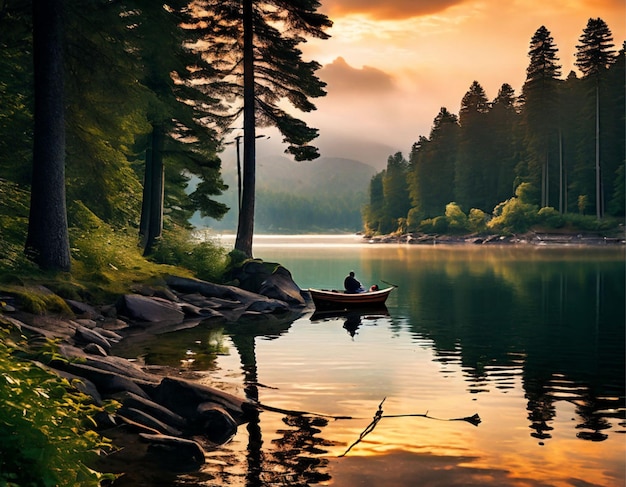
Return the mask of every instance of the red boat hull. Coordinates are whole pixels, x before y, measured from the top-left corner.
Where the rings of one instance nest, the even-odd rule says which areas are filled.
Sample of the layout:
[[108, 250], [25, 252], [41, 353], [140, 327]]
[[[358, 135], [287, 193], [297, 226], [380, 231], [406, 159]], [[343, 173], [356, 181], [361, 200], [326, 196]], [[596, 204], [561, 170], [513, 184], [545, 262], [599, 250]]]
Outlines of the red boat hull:
[[390, 293], [395, 288], [391, 287], [382, 290], [351, 294], [345, 293], [341, 291], [337, 291], [313, 289], [309, 289], [311, 296], [316, 308], [354, 308], [374, 306], [380, 306], [384, 304]]

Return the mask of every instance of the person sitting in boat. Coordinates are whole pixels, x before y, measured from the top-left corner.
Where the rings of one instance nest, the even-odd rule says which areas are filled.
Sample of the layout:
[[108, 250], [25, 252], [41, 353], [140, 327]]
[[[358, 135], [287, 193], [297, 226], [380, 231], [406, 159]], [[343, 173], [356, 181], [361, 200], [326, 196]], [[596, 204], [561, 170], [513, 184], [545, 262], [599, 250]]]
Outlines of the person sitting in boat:
[[350, 271], [349, 275], [345, 278], [344, 283], [345, 292], [351, 294], [364, 292], [366, 290], [362, 286], [360, 282], [356, 279], [354, 271]]

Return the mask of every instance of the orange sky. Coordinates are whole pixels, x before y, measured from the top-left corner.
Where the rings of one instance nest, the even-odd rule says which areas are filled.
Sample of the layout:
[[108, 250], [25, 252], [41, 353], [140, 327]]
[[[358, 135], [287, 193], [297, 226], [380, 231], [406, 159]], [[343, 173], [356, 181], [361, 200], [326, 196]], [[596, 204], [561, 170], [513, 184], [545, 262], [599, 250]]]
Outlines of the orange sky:
[[[611, 29], [617, 51], [626, 38], [626, 0], [321, 0], [321, 10], [334, 21], [330, 39], [324, 41], [312, 39], [301, 45], [306, 57], [320, 62], [324, 67], [317, 74], [328, 83], [326, 97], [315, 100], [318, 111], [300, 116], [321, 132], [316, 142], [323, 156], [350, 157], [383, 168], [390, 153], [400, 151], [407, 155], [419, 135], [429, 135], [433, 120], [442, 106], [458, 114], [460, 101], [475, 79], [482, 85], [489, 99], [494, 99], [502, 83], [509, 83], [518, 95], [525, 78], [530, 38], [543, 24], [553, 35], [564, 78], [573, 68], [575, 47], [589, 18], [601, 17]], [[267, 150], [258, 145], [259, 155], [270, 149], [269, 140]], [[274, 136], [271, 146], [281, 138]]]

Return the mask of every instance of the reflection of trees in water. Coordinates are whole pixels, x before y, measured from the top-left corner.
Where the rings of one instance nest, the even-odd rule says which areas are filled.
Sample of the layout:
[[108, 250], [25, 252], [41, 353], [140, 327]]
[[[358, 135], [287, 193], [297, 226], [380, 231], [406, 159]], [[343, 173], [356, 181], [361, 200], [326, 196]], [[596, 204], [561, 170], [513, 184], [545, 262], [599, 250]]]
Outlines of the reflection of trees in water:
[[266, 473], [267, 485], [288, 485], [292, 487], [302, 487], [330, 480], [331, 476], [325, 471], [328, 465], [328, 459], [319, 457], [328, 452], [325, 448], [333, 445], [334, 443], [315, 436], [321, 432], [321, 428], [328, 424], [328, 420], [323, 418], [304, 416], [287, 416], [282, 420], [290, 429], [277, 430], [283, 437], [272, 441], [277, 448], [268, 453], [268, 463], [271, 468]]
[[421, 339], [425, 337], [432, 340], [439, 361], [459, 364], [466, 376], [469, 391], [477, 394], [494, 388], [503, 389], [511, 388], [515, 377], [521, 375], [528, 402], [527, 406], [532, 436], [542, 440], [550, 438], [557, 402], [565, 400], [575, 404], [579, 422], [577, 437], [594, 441], [606, 440], [611, 418], [623, 419], [626, 406], [625, 392], [624, 321], [624, 274], [611, 262], [566, 261], [537, 263], [512, 261], [491, 270], [484, 266], [477, 278], [476, 269], [457, 267], [454, 279], [440, 269], [426, 268], [398, 291], [408, 293], [407, 300], [412, 306], [411, 330]]
[[[290, 428], [276, 431], [283, 437], [272, 440], [273, 448], [264, 447], [261, 419], [258, 412], [252, 415], [247, 425], [248, 441], [246, 452], [246, 487], [267, 487], [281, 485], [287, 485], [291, 487], [304, 487], [324, 481], [330, 480], [331, 476], [326, 471], [328, 460], [319, 456], [327, 452], [324, 448], [334, 444], [317, 436], [328, 423], [327, 419], [309, 415], [285, 416], [282, 421]], [[255, 346], [255, 337], [284, 332], [290, 325], [291, 321], [279, 322], [267, 323], [265, 327], [239, 327], [238, 332], [234, 333], [231, 338], [239, 353], [244, 374], [246, 396], [255, 400], [259, 400], [257, 366]], [[263, 414], [277, 414], [267, 412]]]

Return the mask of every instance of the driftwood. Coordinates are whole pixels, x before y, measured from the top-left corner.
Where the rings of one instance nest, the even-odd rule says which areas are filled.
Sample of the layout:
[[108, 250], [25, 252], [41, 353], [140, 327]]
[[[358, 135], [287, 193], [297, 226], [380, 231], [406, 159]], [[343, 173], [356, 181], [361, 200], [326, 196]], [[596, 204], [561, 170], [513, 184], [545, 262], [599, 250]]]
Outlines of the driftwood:
[[[369, 424], [361, 433], [356, 441], [351, 444], [343, 454], [338, 457], [345, 457], [350, 450], [364, 439], [368, 434], [372, 432], [380, 421], [384, 418], [390, 419], [397, 418], [420, 417], [440, 421], [462, 421], [467, 422], [477, 427], [481, 422], [479, 415], [475, 414], [471, 416], [459, 418], [439, 418], [431, 416], [427, 413], [416, 413], [392, 415], [385, 415], [382, 406], [386, 399], [386, 396], [381, 402], [372, 420]], [[256, 402], [256, 406], [262, 410], [298, 417], [305, 416], [315, 416], [323, 418], [327, 418], [337, 420], [349, 420], [360, 419], [350, 416], [339, 416], [278, 408]]]
[[394, 415], [384, 415], [383, 412], [382, 406], [386, 398], [383, 398], [371, 422], [361, 433], [356, 441], [351, 444], [343, 454], [339, 455], [339, 457], [344, 457], [355, 446], [363, 440], [363, 438], [373, 431], [379, 422], [384, 418], [395, 418], [416, 417], [420, 417], [442, 421], [464, 421], [477, 426], [480, 424], [481, 420], [478, 413], [468, 417], [447, 419], [442, 418], [438, 418], [428, 415], [428, 413], [418, 413]]

